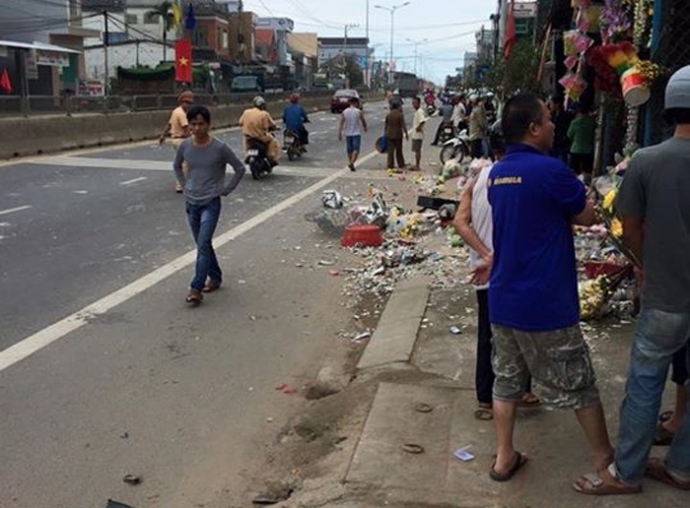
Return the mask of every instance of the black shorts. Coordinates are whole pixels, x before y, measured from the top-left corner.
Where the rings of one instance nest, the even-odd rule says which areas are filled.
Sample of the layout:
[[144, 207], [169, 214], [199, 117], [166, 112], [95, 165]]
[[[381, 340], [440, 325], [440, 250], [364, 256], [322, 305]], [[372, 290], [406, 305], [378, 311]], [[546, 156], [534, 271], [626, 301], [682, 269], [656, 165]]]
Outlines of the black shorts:
[[682, 385], [688, 380], [688, 363], [690, 360], [688, 357], [688, 347], [687, 345], [674, 354], [672, 362], [672, 374], [671, 379], [675, 384]]

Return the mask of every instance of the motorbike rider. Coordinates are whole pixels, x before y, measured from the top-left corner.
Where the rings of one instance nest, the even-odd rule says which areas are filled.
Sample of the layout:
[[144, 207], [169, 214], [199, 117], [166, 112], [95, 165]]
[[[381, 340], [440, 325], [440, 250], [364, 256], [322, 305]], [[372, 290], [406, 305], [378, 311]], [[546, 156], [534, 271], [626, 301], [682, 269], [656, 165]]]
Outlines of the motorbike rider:
[[300, 95], [297, 93], [292, 93], [289, 98], [289, 103], [285, 108], [283, 114], [283, 121], [286, 129], [295, 132], [299, 137], [300, 145], [306, 153], [305, 145], [309, 144], [308, 132], [303, 123], [308, 123], [309, 119], [306, 111], [300, 103]]
[[245, 110], [240, 117], [239, 122], [245, 143], [245, 152], [250, 141], [257, 141], [264, 144], [269, 161], [275, 167], [278, 163], [278, 159], [280, 152], [280, 145], [276, 138], [270, 132], [278, 128], [270, 114], [266, 109], [266, 102], [264, 98], [260, 96], [256, 96], [253, 100], [253, 107]]

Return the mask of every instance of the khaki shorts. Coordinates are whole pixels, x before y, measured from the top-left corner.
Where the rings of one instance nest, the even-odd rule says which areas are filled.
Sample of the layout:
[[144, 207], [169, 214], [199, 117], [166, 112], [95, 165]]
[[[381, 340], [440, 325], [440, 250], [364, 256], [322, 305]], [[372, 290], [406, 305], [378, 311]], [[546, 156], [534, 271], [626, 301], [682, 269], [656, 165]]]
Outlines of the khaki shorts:
[[600, 402], [595, 376], [588, 347], [578, 326], [543, 332], [527, 332], [496, 325], [492, 325], [493, 337], [492, 364], [495, 375], [493, 397], [498, 400], [507, 401], [519, 401], [524, 394], [530, 374], [543, 389], [540, 394], [548, 404], [561, 408], [579, 409], [591, 406]]

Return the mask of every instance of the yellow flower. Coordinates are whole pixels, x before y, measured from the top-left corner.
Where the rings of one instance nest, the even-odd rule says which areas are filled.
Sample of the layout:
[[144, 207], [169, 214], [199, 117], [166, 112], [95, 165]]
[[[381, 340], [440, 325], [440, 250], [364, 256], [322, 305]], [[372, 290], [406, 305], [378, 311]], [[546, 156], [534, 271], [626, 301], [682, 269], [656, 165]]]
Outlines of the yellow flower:
[[612, 190], [608, 192], [604, 198], [602, 206], [604, 210], [610, 213], [614, 212], [613, 211], [613, 207], [617, 192], [614, 190]]
[[611, 223], [610, 229], [612, 234], [617, 238], [621, 238], [623, 233], [622, 224], [619, 219], [615, 218]]

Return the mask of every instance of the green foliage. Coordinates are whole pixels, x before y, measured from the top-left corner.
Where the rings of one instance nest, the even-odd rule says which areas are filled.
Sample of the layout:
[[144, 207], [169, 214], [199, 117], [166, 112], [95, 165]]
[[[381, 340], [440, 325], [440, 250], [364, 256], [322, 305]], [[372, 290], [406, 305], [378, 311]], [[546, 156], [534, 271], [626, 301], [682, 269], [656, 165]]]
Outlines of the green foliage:
[[518, 91], [531, 91], [539, 94], [543, 92], [541, 83], [537, 80], [540, 58], [538, 48], [534, 46], [530, 40], [521, 39], [515, 44], [507, 62], [500, 54], [491, 66], [483, 83], [477, 83], [475, 79], [469, 86], [475, 88], [485, 87], [495, 93], [497, 97], [506, 98]]
[[147, 11], [147, 15], [162, 18], [164, 22], [163, 33], [163, 40], [165, 41], [167, 36], [167, 32], [171, 30], [174, 26], [175, 21], [173, 12], [172, 8], [174, 4], [170, 1], [167, 0], [157, 5], [151, 10]]
[[338, 55], [323, 63], [320, 70], [328, 75], [327, 76], [331, 79], [339, 75], [343, 75], [350, 80], [350, 87], [355, 88], [364, 84], [364, 77], [362, 69], [358, 65], [356, 56], [352, 55]]

